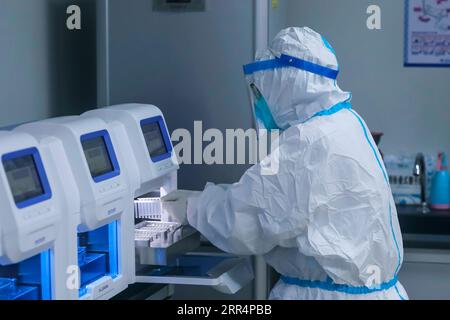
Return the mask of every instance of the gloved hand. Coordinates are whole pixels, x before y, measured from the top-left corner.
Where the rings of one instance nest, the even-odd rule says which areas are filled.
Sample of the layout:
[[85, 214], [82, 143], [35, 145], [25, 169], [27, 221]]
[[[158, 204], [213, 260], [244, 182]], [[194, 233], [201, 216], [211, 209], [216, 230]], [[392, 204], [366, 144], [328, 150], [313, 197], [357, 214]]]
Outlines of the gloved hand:
[[176, 222], [184, 225], [188, 224], [187, 216], [188, 200], [194, 198], [201, 196], [201, 192], [197, 191], [177, 190], [161, 198], [163, 212], [164, 211], [168, 213], [170, 222]]

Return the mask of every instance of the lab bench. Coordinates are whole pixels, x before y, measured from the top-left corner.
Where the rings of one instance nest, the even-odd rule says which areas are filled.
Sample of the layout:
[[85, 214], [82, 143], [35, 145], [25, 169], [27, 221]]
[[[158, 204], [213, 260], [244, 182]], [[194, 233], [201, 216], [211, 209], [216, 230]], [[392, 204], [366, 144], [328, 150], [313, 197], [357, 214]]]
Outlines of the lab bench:
[[410, 299], [419, 300], [435, 299], [442, 300], [450, 300], [450, 211], [432, 211], [426, 214], [422, 213], [417, 206], [399, 206], [397, 209], [400, 224], [403, 236], [404, 252], [403, 266], [399, 274], [399, 279], [408, 293]]
[[437, 211], [431, 210], [431, 212], [425, 214], [421, 212], [419, 206], [399, 206], [397, 209], [401, 229], [403, 236], [404, 248], [436, 249], [450, 250], [450, 210], [446, 211]]

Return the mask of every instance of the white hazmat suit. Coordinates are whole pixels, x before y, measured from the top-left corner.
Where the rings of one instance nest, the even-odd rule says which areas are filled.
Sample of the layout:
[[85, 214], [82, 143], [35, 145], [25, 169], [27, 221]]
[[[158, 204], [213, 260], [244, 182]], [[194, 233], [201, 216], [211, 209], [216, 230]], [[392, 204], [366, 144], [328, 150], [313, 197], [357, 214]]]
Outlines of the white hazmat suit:
[[403, 244], [396, 210], [382, 158], [366, 124], [350, 105], [351, 94], [340, 89], [336, 82], [338, 63], [333, 49], [323, 37], [309, 28], [288, 28], [277, 35], [269, 49], [257, 55], [257, 62], [244, 67], [245, 73], [266, 100], [275, 123], [282, 131], [277, 148], [263, 162], [266, 166], [278, 160], [278, 173], [271, 175], [262, 175], [261, 164], [249, 168], [238, 183], [226, 187], [209, 184], [202, 193], [188, 199], [187, 220], [216, 246], [227, 252], [242, 255], [264, 255], [266, 260], [282, 277], [270, 295], [270, 299], [408, 299], [407, 294], [397, 278], [403, 257]]

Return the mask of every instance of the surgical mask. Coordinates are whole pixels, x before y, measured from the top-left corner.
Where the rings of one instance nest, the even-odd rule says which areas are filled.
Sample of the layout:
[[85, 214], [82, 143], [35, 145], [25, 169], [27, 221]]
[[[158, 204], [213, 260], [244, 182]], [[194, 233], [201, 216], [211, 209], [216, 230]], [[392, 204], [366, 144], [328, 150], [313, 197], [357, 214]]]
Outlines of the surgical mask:
[[260, 91], [254, 83], [249, 84], [251, 105], [253, 106], [253, 112], [256, 124], [257, 130], [264, 129], [269, 131], [276, 130], [280, 130], [280, 128], [277, 124], [271, 112], [266, 100]]

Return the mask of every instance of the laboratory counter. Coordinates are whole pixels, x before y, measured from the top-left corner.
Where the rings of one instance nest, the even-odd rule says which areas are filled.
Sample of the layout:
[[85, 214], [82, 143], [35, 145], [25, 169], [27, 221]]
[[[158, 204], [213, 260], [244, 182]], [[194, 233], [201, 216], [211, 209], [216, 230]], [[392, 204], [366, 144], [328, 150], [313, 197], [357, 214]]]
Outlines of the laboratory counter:
[[444, 211], [431, 210], [431, 212], [423, 214], [418, 206], [398, 206], [397, 209], [401, 230], [402, 230], [404, 246], [406, 248], [435, 249], [441, 249], [446, 250], [450, 249], [450, 210]]

